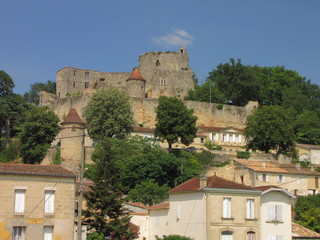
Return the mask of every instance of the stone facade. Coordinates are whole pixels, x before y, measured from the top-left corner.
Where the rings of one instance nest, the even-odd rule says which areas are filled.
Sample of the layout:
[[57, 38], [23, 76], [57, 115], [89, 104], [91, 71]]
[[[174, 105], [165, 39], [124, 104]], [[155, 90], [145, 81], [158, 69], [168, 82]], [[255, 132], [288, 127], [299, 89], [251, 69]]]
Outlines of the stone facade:
[[[73, 239], [74, 213], [75, 189], [75, 174], [59, 166], [47, 166], [16, 164], [0, 164], [0, 190], [1, 194], [0, 215], [0, 240], [4, 240], [13, 239], [13, 235], [20, 233], [26, 237], [22, 239], [44, 239], [44, 234], [51, 234], [51, 239], [68, 240]], [[53, 207], [52, 211], [46, 211], [46, 202], [51, 201], [46, 196], [47, 190], [53, 195]], [[16, 207], [19, 200], [24, 206]], [[20, 194], [17, 198], [17, 193]]]

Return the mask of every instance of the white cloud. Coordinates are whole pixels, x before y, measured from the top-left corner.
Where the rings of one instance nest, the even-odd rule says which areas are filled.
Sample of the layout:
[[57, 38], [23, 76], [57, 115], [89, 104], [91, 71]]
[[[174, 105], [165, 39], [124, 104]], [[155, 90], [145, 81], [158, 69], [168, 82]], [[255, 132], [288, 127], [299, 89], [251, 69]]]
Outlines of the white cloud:
[[182, 29], [174, 29], [173, 33], [170, 33], [164, 36], [160, 37], [156, 37], [152, 39], [155, 42], [161, 45], [168, 46], [186, 46], [191, 45], [193, 40], [194, 40], [194, 37], [192, 36], [186, 31]]

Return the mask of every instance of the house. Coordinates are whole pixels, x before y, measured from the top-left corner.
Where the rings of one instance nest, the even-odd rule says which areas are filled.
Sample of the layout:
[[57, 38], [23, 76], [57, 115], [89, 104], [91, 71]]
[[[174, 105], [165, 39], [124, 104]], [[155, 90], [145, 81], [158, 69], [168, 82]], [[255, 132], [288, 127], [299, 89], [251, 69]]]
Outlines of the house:
[[242, 183], [248, 185], [252, 187], [272, 185], [279, 186], [287, 190], [292, 194], [297, 195], [302, 195], [315, 194], [319, 192], [319, 179], [320, 173], [306, 168], [301, 167], [299, 163], [295, 164], [266, 161], [258, 161], [237, 159], [235, 160], [234, 179], [235, 182]]
[[260, 239], [259, 219], [260, 213], [260, 197], [261, 191], [256, 189], [215, 176], [205, 178], [194, 178], [170, 190], [168, 203], [160, 204], [149, 208], [149, 239], [153, 240], [166, 235], [174, 234], [187, 236], [195, 240], [202, 240], [206, 239], [210, 240], [221, 239], [225, 240], [234, 239], [244, 239], [250, 237], [250, 239]]
[[320, 166], [320, 145], [304, 144], [296, 144], [296, 147], [295, 147], [298, 152], [300, 162], [301, 161], [307, 161], [311, 163], [312, 164]]
[[68, 240], [73, 239], [74, 213], [75, 191], [75, 186], [76, 174], [60, 166], [48, 165], [14, 164], [0, 163], [0, 197], [1, 201], [0, 208], [0, 240], [17, 239], [21, 240], [28, 239], [43, 239], [48, 240], [55, 239]]
[[219, 127], [205, 126], [201, 125], [196, 127], [200, 130], [198, 130], [197, 136], [195, 140], [194, 141], [194, 145], [202, 145], [206, 142], [208, 141], [212, 141], [216, 144], [222, 146], [224, 150], [229, 151], [241, 151], [245, 145], [244, 130], [245, 129], [241, 129], [232, 127]]
[[291, 199], [296, 197], [284, 189], [278, 187], [270, 186], [262, 186], [254, 188], [262, 191], [261, 195], [260, 204], [261, 212], [260, 219], [261, 239], [266, 240], [283, 240], [292, 238], [291, 211]]

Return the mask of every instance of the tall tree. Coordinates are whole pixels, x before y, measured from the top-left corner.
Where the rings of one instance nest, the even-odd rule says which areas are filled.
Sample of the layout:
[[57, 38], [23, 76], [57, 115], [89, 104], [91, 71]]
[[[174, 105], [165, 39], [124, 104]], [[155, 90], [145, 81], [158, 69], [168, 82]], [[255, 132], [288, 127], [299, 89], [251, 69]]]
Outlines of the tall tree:
[[44, 157], [51, 143], [59, 132], [59, 128], [58, 124], [59, 120], [57, 116], [47, 107], [32, 107], [26, 114], [24, 122], [21, 126], [20, 140], [21, 142], [21, 155], [23, 159], [24, 163], [40, 163]]
[[277, 151], [278, 153], [291, 151], [294, 145], [295, 136], [293, 124], [293, 119], [289, 112], [280, 106], [264, 106], [254, 111], [251, 115], [248, 116], [245, 131], [245, 135], [247, 143], [246, 147], [247, 149], [258, 150], [266, 152], [269, 152], [270, 149]]
[[13, 89], [15, 86], [15, 85], [12, 79], [5, 71], [1, 70], [0, 71], [0, 97], [4, 97], [3, 98], [13, 93]]
[[35, 105], [39, 105], [40, 97], [40, 91], [46, 91], [46, 92], [55, 94], [56, 92], [56, 83], [52, 81], [48, 81], [45, 83], [35, 83], [30, 86], [30, 88], [29, 92], [25, 92], [23, 96], [24, 101], [35, 104]]
[[169, 144], [169, 148], [172, 148], [172, 144], [179, 141], [179, 137], [182, 144], [188, 145], [193, 142], [193, 140], [196, 136], [197, 129], [196, 124], [197, 117], [193, 115], [193, 110], [187, 108], [181, 100], [173, 97], [169, 97], [161, 96], [159, 99], [158, 105], [156, 109], [156, 124], [155, 135], [162, 140], [166, 140]]
[[319, 111], [311, 111], [307, 110], [302, 113], [302, 114], [298, 115], [298, 116], [295, 122], [296, 136], [297, 134], [296, 140], [298, 143], [311, 144], [319, 145], [320, 143], [320, 122]]
[[110, 138], [114, 137], [121, 138], [125, 138], [131, 131], [132, 133], [134, 123], [133, 118], [133, 114], [131, 110], [131, 105], [130, 105], [128, 96], [123, 92], [115, 88], [109, 88], [95, 93], [88, 103], [84, 110], [84, 114], [87, 121], [89, 125], [88, 128], [88, 132], [91, 138], [98, 140], [102, 139], [106, 137]]
[[97, 165], [97, 178], [95, 178], [94, 183], [90, 188], [90, 191], [85, 193], [85, 197], [87, 205], [87, 208], [84, 212], [84, 216], [87, 217], [90, 226], [97, 232], [103, 235], [105, 239], [133, 239], [138, 236], [132, 237], [132, 233], [129, 231], [130, 227], [130, 216], [128, 211], [122, 207], [124, 202], [122, 188], [119, 178], [119, 172], [111, 152], [111, 143], [107, 140], [103, 140], [95, 150], [92, 159]]

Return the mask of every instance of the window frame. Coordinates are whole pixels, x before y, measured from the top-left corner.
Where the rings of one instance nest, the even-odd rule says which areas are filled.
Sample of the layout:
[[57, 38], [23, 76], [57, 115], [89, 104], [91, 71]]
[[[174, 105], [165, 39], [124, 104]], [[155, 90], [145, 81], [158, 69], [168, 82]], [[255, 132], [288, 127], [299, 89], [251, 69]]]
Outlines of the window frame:
[[222, 209], [222, 218], [229, 219], [233, 218], [232, 217], [232, 209], [231, 198], [229, 197], [225, 197], [223, 198]]
[[55, 197], [55, 190], [45, 190], [45, 194], [44, 201], [45, 199], [44, 208], [44, 213], [47, 214], [54, 214], [55, 206], [54, 207]]
[[18, 214], [21, 214], [25, 212], [26, 194], [26, 189], [22, 189], [19, 188], [15, 189], [14, 206], [14, 212]]

